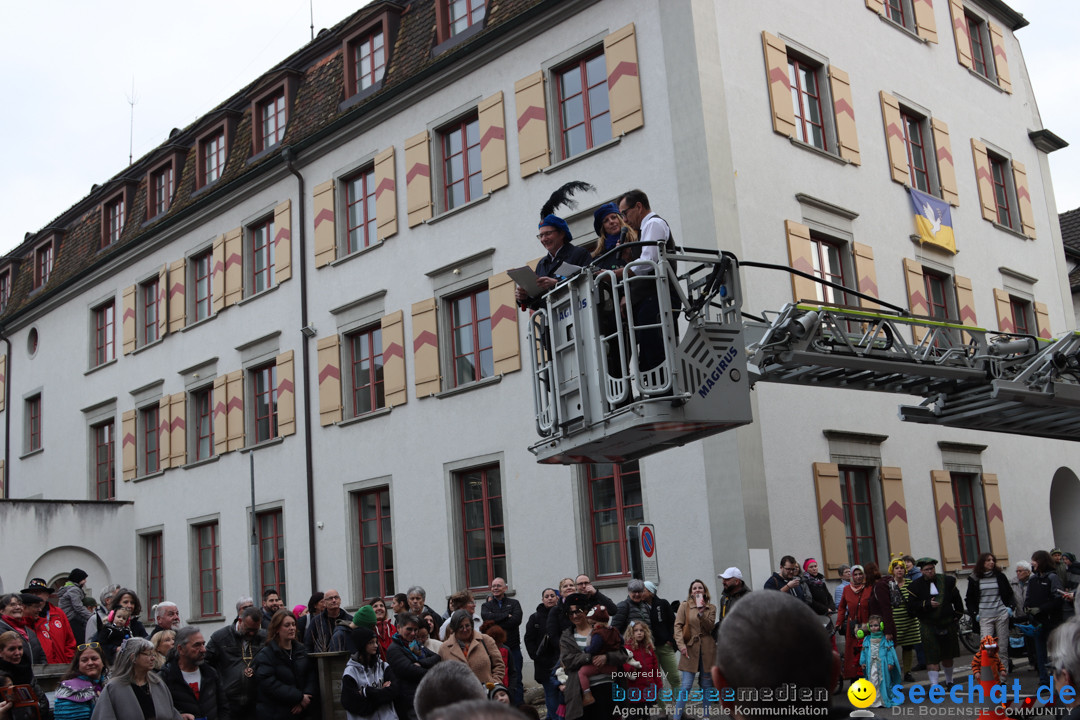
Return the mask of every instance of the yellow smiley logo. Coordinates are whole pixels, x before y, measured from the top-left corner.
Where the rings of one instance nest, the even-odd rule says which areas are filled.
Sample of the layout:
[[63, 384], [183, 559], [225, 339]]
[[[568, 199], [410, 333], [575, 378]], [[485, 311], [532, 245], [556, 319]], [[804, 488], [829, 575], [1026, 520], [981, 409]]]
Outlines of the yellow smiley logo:
[[854, 707], [862, 709], [868, 707], [874, 703], [876, 699], [877, 693], [875, 686], [866, 679], [859, 679], [850, 686], [847, 694], [849, 700]]

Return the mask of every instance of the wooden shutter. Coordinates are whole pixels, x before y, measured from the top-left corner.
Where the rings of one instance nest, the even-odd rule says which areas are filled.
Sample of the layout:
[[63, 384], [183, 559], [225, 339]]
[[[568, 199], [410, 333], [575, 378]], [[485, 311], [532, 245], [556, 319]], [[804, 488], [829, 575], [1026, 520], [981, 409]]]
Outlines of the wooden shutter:
[[838, 464], [815, 462], [813, 468], [822, 551], [822, 569], [827, 578], [839, 578], [839, 565], [848, 563], [846, 526], [844, 519], [843, 501]]
[[137, 454], [136, 437], [137, 429], [136, 424], [137, 410], [129, 410], [122, 413], [121, 430], [122, 460], [122, 477], [124, 481], [129, 481], [137, 477]]
[[988, 26], [998, 84], [1002, 89], [1011, 94], [1012, 92], [1012, 86], [1004, 43], [1002, 30], [999, 26], [992, 22], [987, 22]]
[[296, 433], [296, 424], [294, 374], [294, 351], [290, 350], [280, 354], [276, 357], [277, 395], [277, 415], [278, 437], [285, 437]]
[[1038, 336], [1044, 339], [1048, 339], [1052, 338], [1048, 309], [1046, 303], [1036, 302], [1033, 305], [1035, 317]]
[[380, 323], [382, 340], [384, 395], [387, 408], [407, 403], [406, 377], [404, 355], [404, 337], [403, 312], [399, 310], [382, 318]]
[[[958, 310], [961, 324], [971, 327], [978, 327], [975, 307], [975, 303], [971, 280], [968, 278], [957, 275], [953, 277], [955, 286]], [[971, 342], [971, 336], [965, 332], [964, 335], [964, 343]]]
[[841, 157], [856, 165], [860, 165], [861, 161], [853, 107], [853, 103], [849, 78], [846, 72], [834, 66], [829, 66], [829, 77], [834, 107], [838, 143]]
[[643, 115], [642, 100], [639, 79], [635, 27], [632, 23], [607, 35], [604, 40], [604, 48], [611, 123], [613, 137], [618, 137], [643, 126]]
[[931, 474], [941, 557], [943, 571], [951, 571], [961, 569], [963, 560], [959, 542], [959, 532], [951, 478], [949, 471], [939, 471], [933, 470]]
[[971, 142], [976, 179], [984, 219], [993, 222], [997, 222], [997, 213], [992, 176], [986, 145], [972, 137]]
[[[185, 291], [186, 275], [186, 262], [183, 258], [174, 262], [169, 266], [168, 277], [169, 288], [168, 293], [168, 324], [170, 332], [180, 332], [186, 324], [186, 295]], [[159, 309], [159, 314], [164, 312], [165, 308], [162, 305]]]
[[[926, 296], [925, 280], [921, 264], [909, 258], [903, 258], [903, 266], [909, 301], [909, 308], [912, 315], [921, 316], [927, 316], [929, 312]], [[927, 331], [921, 326], [912, 326], [912, 333], [914, 341], [919, 344], [925, 336]]]
[[[172, 395], [169, 399], [170, 409], [169, 415], [170, 433], [170, 466], [175, 468], [183, 466], [186, 462], [186, 392], [181, 392]], [[164, 460], [164, 454], [160, 455]]]
[[885, 15], [885, 9], [884, 5], [883, 0], [865, 0], [866, 7], [872, 10], [878, 14], [884, 17]]
[[245, 424], [244, 387], [245, 375], [243, 370], [238, 370], [226, 376], [226, 431], [228, 442], [228, 451], [243, 449], [245, 442]]
[[[169, 265], [163, 265], [158, 272], [157, 316], [157, 323], [158, 337], [163, 338], [170, 330], [171, 315], [170, 298], [171, 293]], [[180, 277], [180, 293], [183, 294], [186, 278]], [[182, 319], [182, 323], [186, 321]]]
[[158, 445], [159, 465], [162, 470], [170, 468], [172, 459], [171, 444], [172, 438], [170, 416], [171, 407], [170, 396], [166, 395], [161, 398], [158, 403]]
[[539, 71], [515, 83], [515, 103], [517, 118], [518, 146], [521, 177], [526, 177], [549, 166], [550, 162], [543, 72]]
[[506, 186], [508, 182], [508, 169], [505, 132], [505, 120], [503, 102], [503, 92], [499, 92], [481, 101], [478, 107], [478, 118], [480, 137], [482, 184], [483, 193], [489, 193]]
[[951, 144], [947, 124], [935, 118], [931, 120], [931, 127], [936, 154], [939, 181], [941, 187], [943, 198], [953, 206], [958, 206], [958, 192], [953, 155], [951, 151]]
[[[0, 355], [0, 412], [6, 411], [6, 375], [7, 355]], [[0, 481], [2, 481], [3, 477], [0, 477]]]
[[236, 228], [225, 234], [224, 245], [224, 306], [229, 307], [243, 298], [243, 228]]
[[227, 412], [227, 376], [218, 376], [214, 381], [211, 401], [213, 409], [212, 416], [212, 423], [215, 455], [221, 455], [228, 452]]
[[880, 471], [889, 551], [890, 555], [903, 554], [910, 554], [911, 550], [909, 531], [901, 469], [897, 467], [881, 467]]
[[225, 305], [225, 250], [224, 235], [220, 235], [213, 241], [212, 252], [211, 282], [213, 313], [217, 313], [224, 309]]
[[320, 426], [326, 426], [342, 420], [342, 402], [340, 361], [340, 337], [336, 334], [320, 339], [317, 344], [318, 379], [319, 391], [320, 415]]
[[949, 0], [950, 13], [953, 26], [955, 44], [958, 61], [961, 65], [969, 69], [973, 69], [973, 63], [971, 55], [971, 43], [966, 18], [961, 0]]
[[430, 145], [429, 134], [426, 130], [406, 140], [404, 151], [405, 155], [408, 226], [413, 227], [432, 217], [433, 209], [430, 170]]
[[903, 130], [903, 120], [897, 98], [881, 90], [879, 94], [887, 147], [890, 164], [892, 181], [907, 185], [910, 181], [908, 169], [908, 163], [907, 150]]
[[998, 288], [993, 288], [999, 331], [1011, 333], [1016, 332], [1012, 313], [1011, 298], [1007, 292]]
[[1011, 164], [1013, 173], [1015, 188], [1023, 234], [1032, 239], [1036, 238], [1033, 211], [1025, 165], [1012, 160]]
[[376, 205], [377, 239], [381, 241], [393, 236], [397, 233], [396, 175], [395, 160], [395, 148], [392, 146], [377, 155], [374, 162], [374, 170]]
[[997, 474], [982, 473], [982, 485], [986, 514], [987, 527], [990, 543], [990, 550], [994, 554], [999, 567], [1009, 567], [1008, 554]]
[[313, 191], [314, 239], [315, 268], [323, 267], [336, 259], [335, 202], [335, 181], [331, 179], [315, 187]]
[[411, 312], [413, 333], [415, 386], [417, 398], [425, 397], [439, 392], [441, 379], [438, 346], [437, 299], [431, 298], [413, 304]]
[[[870, 246], [858, 243], [852, 243], [857, 284], [857, 289], [861, 292], [876, 298], [880, 297], [876, 279], [876, 272], [873, 252]], [[864, 308], [875, 309], [881, 307], [878, 303], [860, 298], [859, 305]]]
[[517, 318], [518, 313], [515, 297], [515, 284], [506, 272], [489, 277], [488, 283], [492, 340], [494, 363], [494, 374], [499, 375], [521, 370], [520, 345]]
[[291, 262], [292, 258], [291, 237], [291, 200], [287, 199], [275, 207], [274, 214], [274, 246], [275, 284], [279, 284], [291, 278]]
[[[790, 267], [808, 273], [813, 273], [813, 249], [808, 226], [790, 220], [786, 220], [785, 225]], [[793, 297], [795, 301], [807, 300], [811, 302], [816, 302], [818, 286], [815, 282], [791, 273]]]
[[913, 6], [916, 31], [920, 38], [928, 42], [934, 43], [938, 43], [938, 38], [936, 28], [936, 22], [933, 9], [932, 0], [913, 0]]
[[131, 354], [136, 348], [136, 307], [137, 285], [132, 285], [125, 288], [122, 293], [122, 321], [123, 355]]
[[763, 30], [762, 37], [774, 132], [789, 137], [795, 137], [795, 118], [790, 86], [786, 45], [783, 41]]

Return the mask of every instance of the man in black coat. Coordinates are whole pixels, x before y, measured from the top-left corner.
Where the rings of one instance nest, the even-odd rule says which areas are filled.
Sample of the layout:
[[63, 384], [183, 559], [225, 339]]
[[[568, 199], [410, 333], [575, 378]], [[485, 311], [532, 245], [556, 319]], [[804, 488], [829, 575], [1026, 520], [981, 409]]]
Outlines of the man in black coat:
[[162, 677], [171, 694], [174, 706], [180, 713], [208, 720], [230, 720], [231, 716], [227, 699], [218, 672], [204, 662], [207, 654], [206, 643], [202, 633], [197, 627], [188, 626], [176, 631], [176, 658], [167, 663], [162, 671]]
[[938, 683], [939, 667], [944, 667], [945, 687], [952, 685], [953, 659], [959, 655], [959, 644], [958, 633], [959, 621], [964, 612], [963, 602], [957, 587], [956, 579], [950, 576], [936, 573], [937, 560], [925, 557], [916, 561], [922, 575], [910, 583], [909, 591], [911, 595], [906, 608], [919, 619], [921, 639], [927, 663], [929, 679], [932, 685]]
[[398, 717], [404, 720], [416, 720], [417, 716], [413, 704], [416, 688], [429, 670], [441, 660], [440, 656], [430, 651], [417, 641], [417, 630], [421, 621], [416, 615], [410, 612], [404, 612], [397, 615], [397, 632], [393, 636], [387, 651], [387, 661], [398, 681], [398, 696], [395, 702]]
[[524, 703], [522, 676], [523, 659], [521, 648], [520, 627], [523, 620], [523, 611], [518, 600], [506, 596], [507, 584], [503, 578], [497, 576], [491, 583], [491, 595], [481, 608], [481, 617], [485, 622], [493, 621], [506, 632], [506, 643], [511, 663], [508, 674], [509, 678], [507, 685], [510, 692], [511, 704], [516, 707]]
[[261, 627], [262, 609], [248, 606], [243, 611], [238, 621], [213, 633], [206, 647], [206, 663], [217, 671], [230, 706], [233, 720], [253, 719], [255, 715], [256, 685], [254, 674], [254, 658], [266, 641], [266, 632]]

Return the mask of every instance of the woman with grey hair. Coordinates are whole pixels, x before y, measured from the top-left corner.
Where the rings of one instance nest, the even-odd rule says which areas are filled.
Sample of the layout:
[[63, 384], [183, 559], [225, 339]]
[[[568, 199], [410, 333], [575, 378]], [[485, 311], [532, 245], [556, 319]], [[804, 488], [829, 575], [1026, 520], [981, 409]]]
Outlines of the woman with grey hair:
[[119, 652], [109, 680], [95, 705], [92, 720], [181, 720], [181, 714], [174, 708], [169, 690], [157, 674], [152, 671], [155, 659], [155, 651], [152, 644], [144, 638], [132, 637], [125, 642]]
[[[1054, 688], [1060, 697], [1064, 688], [1075, 688], [1080, 682], [1080, 619], [1075, 617], [1060, 625], [1053, 631], [1049, 639], [1048, 652], [1049, 665], [1054, 669], [1053, 674]], [[1080, 700], [1076, 700], [1076, 693], [1072, 692], [1073, 701], [1067, 704], [1065, 709], [1073, 708], [1065, 720], [1080, 720]]]

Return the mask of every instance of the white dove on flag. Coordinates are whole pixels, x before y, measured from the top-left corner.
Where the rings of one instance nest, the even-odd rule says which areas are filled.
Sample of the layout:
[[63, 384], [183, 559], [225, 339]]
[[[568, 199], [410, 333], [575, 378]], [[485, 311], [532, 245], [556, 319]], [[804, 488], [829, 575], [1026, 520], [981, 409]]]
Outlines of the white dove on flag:
[[942, 217], [940, 213], [935, 214], [934, 209], [929, 202], [924, 202], [922, 208], [922, 215], [932, 224], [931, 233], [936, 236], [941, 227]]

